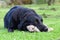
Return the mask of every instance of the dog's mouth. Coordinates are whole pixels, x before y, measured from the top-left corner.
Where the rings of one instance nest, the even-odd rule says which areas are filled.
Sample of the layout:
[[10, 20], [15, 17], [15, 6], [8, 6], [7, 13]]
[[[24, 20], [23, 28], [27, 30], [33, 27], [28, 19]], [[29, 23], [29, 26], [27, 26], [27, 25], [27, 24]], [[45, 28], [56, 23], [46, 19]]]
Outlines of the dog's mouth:
[[53, 28], [47, 28], [49, 27], [44, 28], [41, 30], [39, 30], [36, 26], [32, 25], [28, 25], [27, 28], [28, 31], [33, 32], [48, 32], [53, 31]]
[[43, 32], [47, 32], [48, 30], [48, 28], [44, 28], [39, 31]]

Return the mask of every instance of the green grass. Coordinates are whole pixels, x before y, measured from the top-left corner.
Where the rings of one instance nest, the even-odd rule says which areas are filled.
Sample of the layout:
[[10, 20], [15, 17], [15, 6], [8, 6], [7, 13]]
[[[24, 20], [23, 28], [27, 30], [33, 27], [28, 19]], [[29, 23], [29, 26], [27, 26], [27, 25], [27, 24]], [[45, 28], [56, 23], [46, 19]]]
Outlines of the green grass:
[[[10, 8], [0, 8], [0, 40], [59, 40], [60, 38], [60, 6], [58, 5], [56, 5], [48, 7], [48, 9], [49, 10], [39, 10], [39, 8], [47, 8], [47, 6], [45, 5], [25, 5], [25, 7], [31, 8], [35, 10], [37, 13], [37, 14], [42, 15], [44, 13], [52, 16], [47, 18], [42, 18], [44, 19], [44, 23], [47, 25], [49, 26], [47, 27], [51, 27], [55, 29], [54, 30], [50, 32], [35, 32], [33, 33], [21, 31], [16, 30], [12, 33], [8, 32], [6, 28], [5, 30], [4, 27], [3, 19], [6, 13]], [[52, 7], [56, 8], [56, 11], [50, 10], [49, 9], [52, 8], [54, 8]]]

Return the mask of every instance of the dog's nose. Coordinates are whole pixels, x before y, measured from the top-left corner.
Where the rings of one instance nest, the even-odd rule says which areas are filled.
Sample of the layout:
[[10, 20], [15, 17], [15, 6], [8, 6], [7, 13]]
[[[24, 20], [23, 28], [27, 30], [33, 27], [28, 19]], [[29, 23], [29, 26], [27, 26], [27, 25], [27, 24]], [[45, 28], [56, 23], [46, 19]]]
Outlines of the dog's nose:
[[44, 31], [47, 32], [48, 30], [48, 28], [44, 28]]

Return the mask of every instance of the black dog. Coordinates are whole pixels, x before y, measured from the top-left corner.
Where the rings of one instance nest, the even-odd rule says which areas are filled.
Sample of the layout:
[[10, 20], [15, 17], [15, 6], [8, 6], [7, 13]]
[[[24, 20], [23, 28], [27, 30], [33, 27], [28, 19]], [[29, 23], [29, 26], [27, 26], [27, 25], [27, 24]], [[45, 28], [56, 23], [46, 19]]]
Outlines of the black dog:
[[27, 26], [32, 25], [36, 26], [36, 28], [38, 28], [41, 32], [46, 31], [44, 32], [48, 31], [48, 28], [43, 24], [43, 20], [41, 16], [37, 15], [35, 11], [32, 9], [25, 8], [18, 6], [14, 6], [16, 7], [11, 8], [7, 14], [5, 15], [4, 20], [4, 26], [6, 29], [7, 27], [9, 32], [13, 32], [14, 30], [15, 29], [27, 31], [29, 31], [27, 28]]

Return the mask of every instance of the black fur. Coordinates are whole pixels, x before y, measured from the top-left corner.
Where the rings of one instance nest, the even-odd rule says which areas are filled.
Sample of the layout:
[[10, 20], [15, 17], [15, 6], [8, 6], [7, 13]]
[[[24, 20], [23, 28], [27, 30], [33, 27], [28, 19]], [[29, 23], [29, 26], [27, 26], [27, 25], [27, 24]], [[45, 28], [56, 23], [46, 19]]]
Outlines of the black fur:
[[32, 9], [25, 8], [18, 6], [14, 6], [16, 7], [11, 8], [5, 16], [4, 19], [4, 26], [6, 29], [7, 27], [9, 32], [13, 32], [14, 30], [15, 29], [27, 31], [27, 30], [26, 26], [30, 25], [34, 25], [35, 26], [41, 31], [47, 31], [48, 30], [46, 26], [43, 24], [43, 20], [41, 16], [37, 15], [35, 11]]

